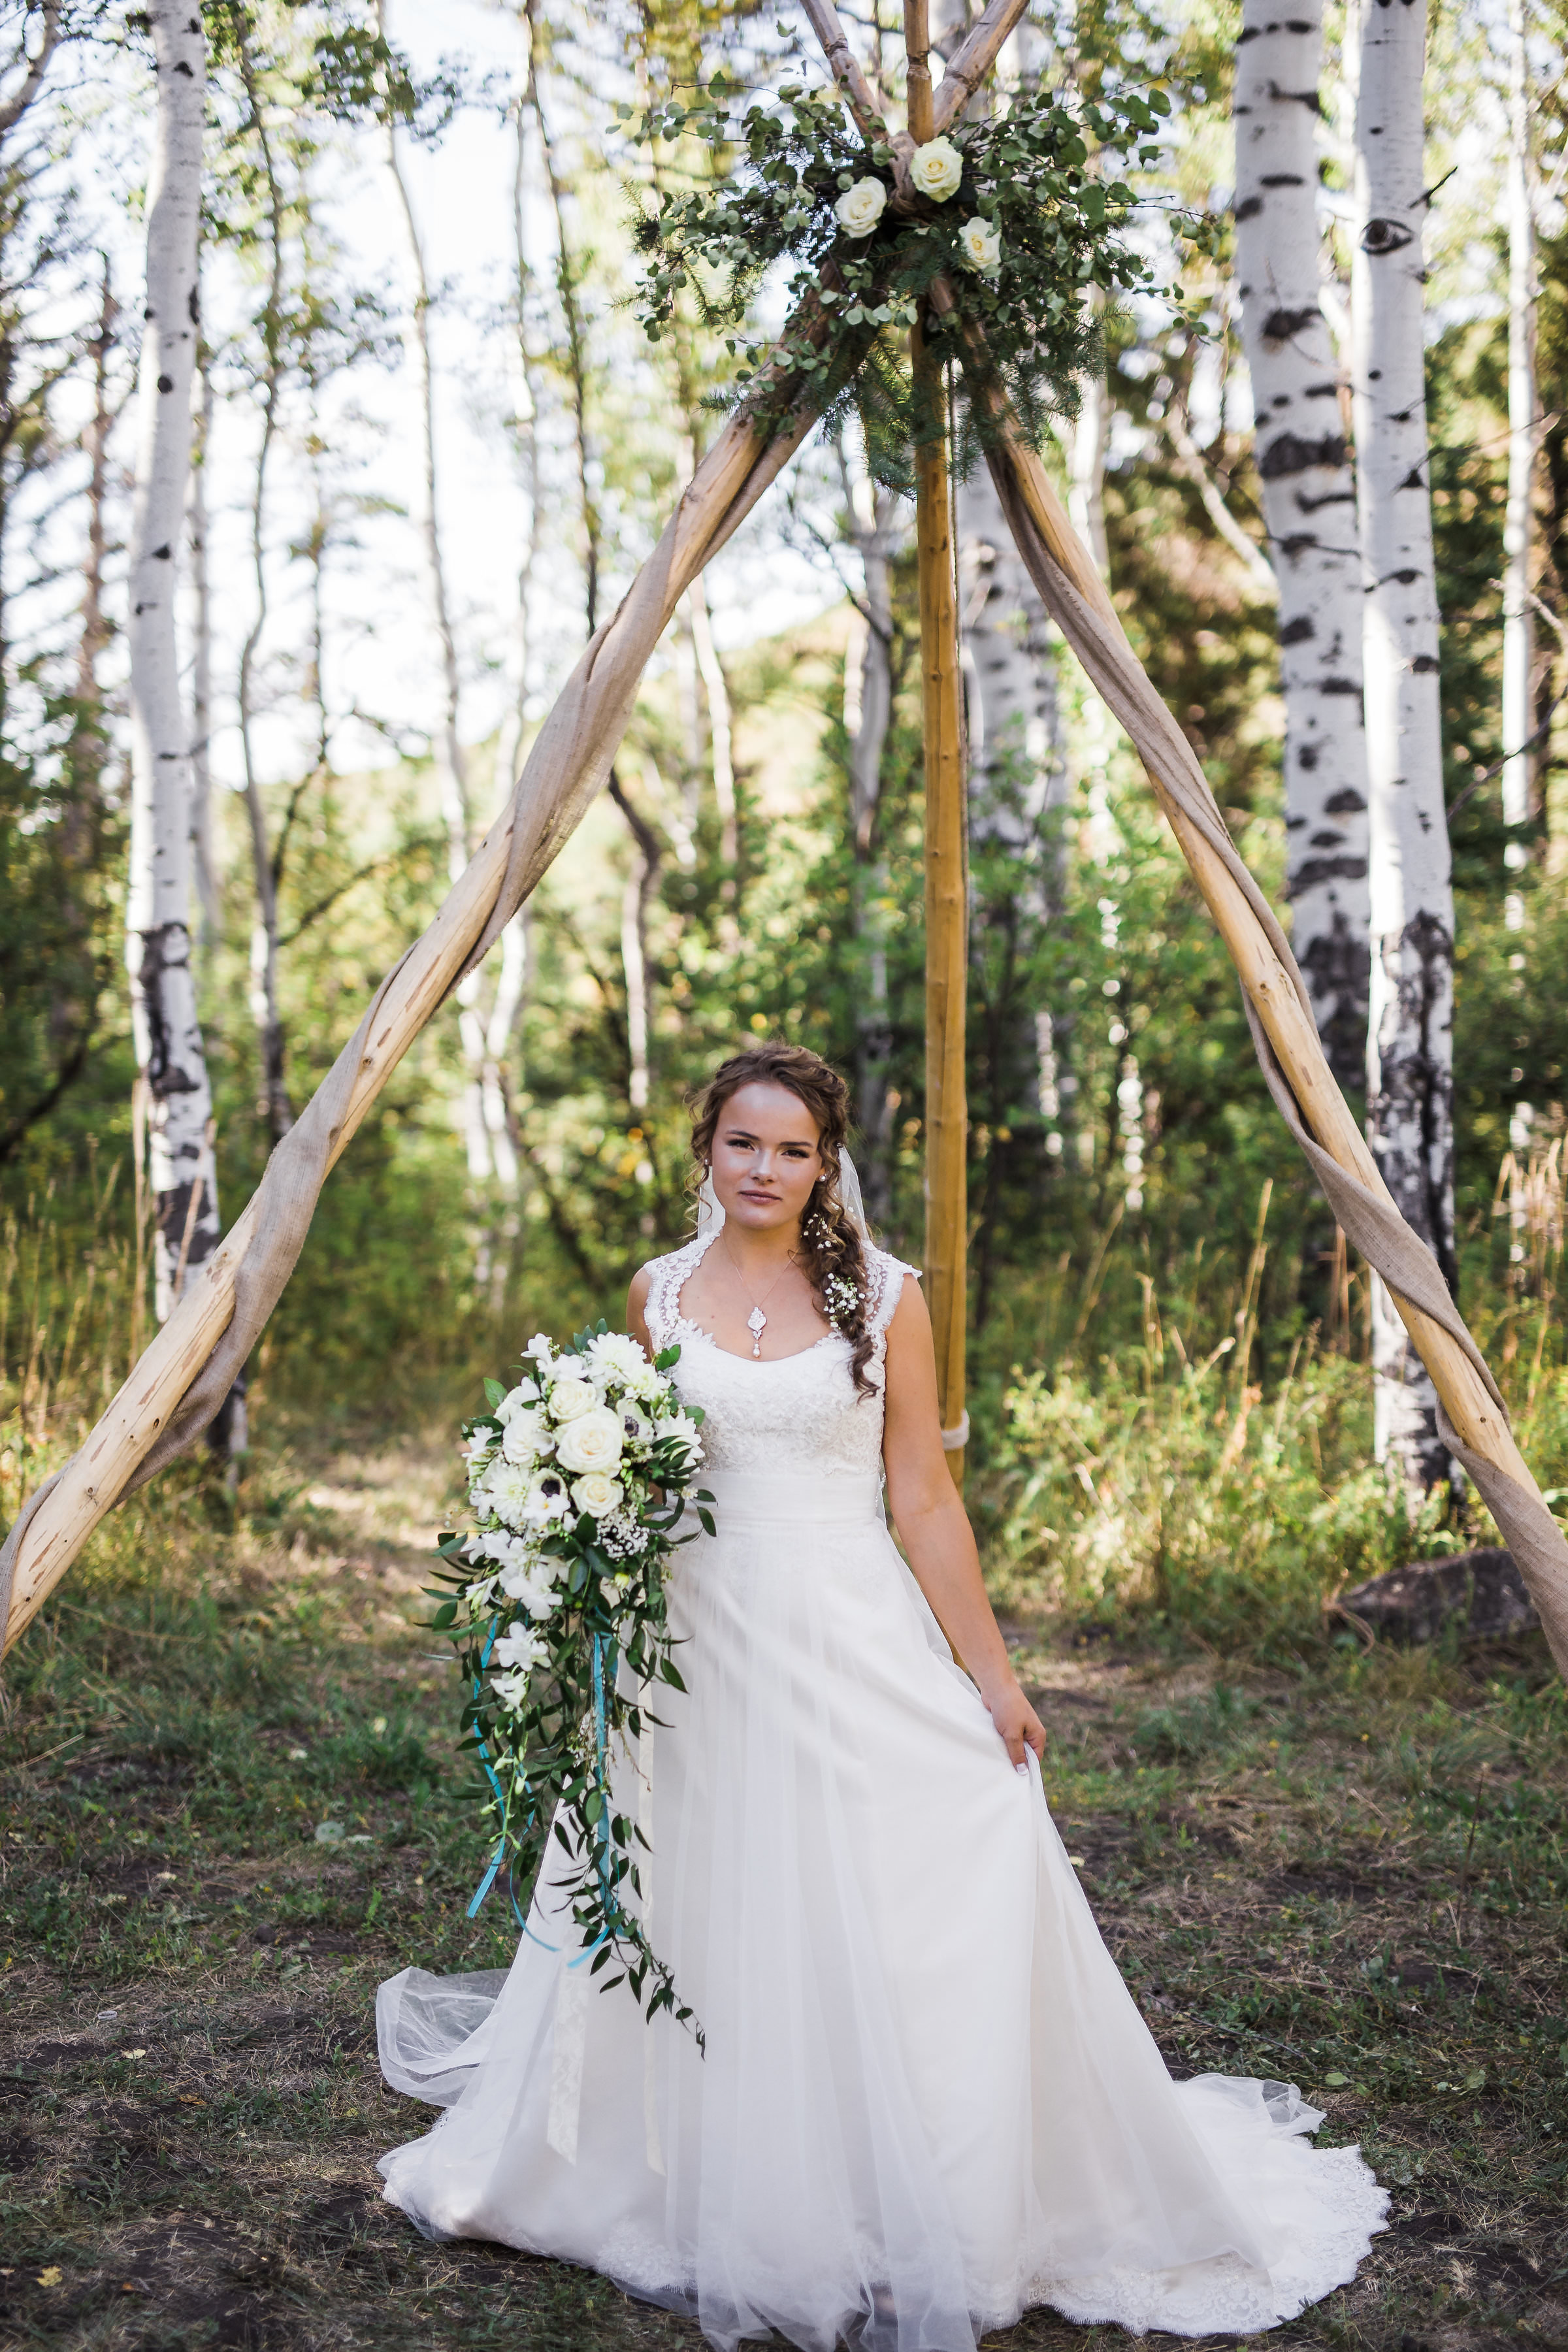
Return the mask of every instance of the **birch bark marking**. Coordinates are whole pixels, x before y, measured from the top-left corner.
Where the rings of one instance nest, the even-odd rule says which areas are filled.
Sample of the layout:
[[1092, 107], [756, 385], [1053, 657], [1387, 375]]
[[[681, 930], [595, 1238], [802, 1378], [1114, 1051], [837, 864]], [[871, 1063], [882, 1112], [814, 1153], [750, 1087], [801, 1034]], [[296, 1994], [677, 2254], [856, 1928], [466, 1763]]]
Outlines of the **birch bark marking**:
[[1342, 1087], [1360, 1091], [1365, 1081], [1369, 930], [1367, 758], [1363, 695], [1363, 586], [1355, 524], [1356, 483], [1341, 424], [1337, 362], [1320, 301], [1316, 140], [1322, 47], [1321, 0], [1301, 0], [1283, 20], [1268, 0], [1244, 0], [1235, 90], [1237, 263], [1244, 343], [1252, 383], [1257, 460], [1279, 597], [1281, 688], [1286, 709], [1284, 773], [1292, 946], [1308, 982], [1328, 1058]]
[[192, 389], [197, 341], [197, 243], [205, 121], [205, 58], [201, 19], [188, 1], [155, 0], [148, 13], [156, 71], [156, 131], [148, 204], [145, 326], [140, 370], [140, 428], [131, 551], [128, 635], [131, 677], [132, 775], [126, 949], [135, 1055], [149, 1098], [149, 1174], [156, 1228], [156, 1312], [164, 1320], [184, 1284], [210, 1257], [219, 1240], [211, 1099], [191, 967], [190, 727], [181, 697], [175, 632], [177, 552], [183, 536], [192, 427]]
[[[1536, 363], [1536, 260], [1531, 161], [1531, 117], [1527, 0], [1510, 0], [1507, 26], [1510, 67], [1510, 127], [1506, 202], [1509, 231], [1508, 392], [1510, 441], [1504, 550], [1501, 803], [1505, 825], [1520, 829], [1505, 844], [1505, 864], [1511, 881], [1528, 867], [1531, 854], [1522, 832], [1531, 818], [1534, 761], [1528, 748], [1533, 736], [1533, 611], [1531, 603], [1532, 497], [1538, 431]], [[1510, 1265], [1516, 1282], [1526, 1259], [1526, 1179], [1533, 1122], [1533, 1106], [1522, 1097], [1513, 1104], [1509, 1120], [1511, 1169], [1510, 1186]], [[1505, 899], [1506, 928], [1522, 936], [1527, 917], [1522, 891], [1510, 886]], [[1510, 964], [1522, 972], [1524, 940]]]
[[[1510, 451], [1504, 531], [1504, 577], [1501, 795], [1505, 824], [1521, 827], [1531, 814], [1531, 761], [1526, 747], [1534, 731], [1531, 708], [1532, 614], [1531, 601], [1531, 502], [1538, 426], [1535, 363], [1535, 249], [1530, 162], [1531, 100], [1526, 0], [1510, 0], [1508, 21], [1510, 64], [1510, 132], [1506, 201], [1509, 236], [1508, 390]], [[1519, 872], [1529, 861], [1523, 840], [1510, 840], [1505, 853], [1510, 872]], [[1508, 915], [1510, 929], [1522, 929], [1523, 904], [1510, 896]]]
[[[1368, 1049], [1369, 1139], [1381, 1172], [1406, 1222], [1431, 1248], [1452, 1287], [1455, 1278], [1452, 1111], [1453, 910], [1448, 836], [1442, 793], [1437, 611], [1433, 558], [1424, 377], [1424, 188], [1422, 84], [1426, 28], [1425, 0], [1373, 0], [1362, 16], [1355, 141], [1358, 227], [1352, 279], [1354, 417], [1361, 536], [1367, 591], [1363, 646], [1368, 764], [1371, 935]], [[1436, 1394], [1380, 1280], [1373, 1280], [1373, 1318], [1377, 1456], [1396, 1464], [1412, 1487], [1430, 1487], [1450, 1473], [1436, 1425]]]

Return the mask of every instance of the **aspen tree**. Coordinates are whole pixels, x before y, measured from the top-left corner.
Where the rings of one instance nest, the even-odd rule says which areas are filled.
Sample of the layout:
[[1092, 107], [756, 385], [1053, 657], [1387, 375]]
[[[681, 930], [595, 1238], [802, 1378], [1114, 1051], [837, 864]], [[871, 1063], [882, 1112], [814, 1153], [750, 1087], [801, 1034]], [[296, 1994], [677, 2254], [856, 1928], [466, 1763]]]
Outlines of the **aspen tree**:
[[1245, 349], [1252, 383], [1257, 463], [1278, 591], [1281, 688], [1286, 712], [1284, 781], [1292, 946], [1308, 982], [1329, 1059], [1342, 1086], [1360, 1091], [1365, 1077], [1368, 969], [1367, 755], [1363, 698], [1363, 582], [1355, 524], [1356, 483], [1341, 417], [1338, 366], [1320, 299], [1316, 140], [1322, 43], [1321, 0], [1303, 0], [1287, 15], [1259, 0], [1245, 0], [1235, 79], [1237, 266]]
[[128, 637], [131, 678], [132, 799], [126, 943], [138, 1084], [145, 1101], [150, 1185], [156, 1232], [156, 1312], [166, 1319], [184, 1286], [209, 1258], [220, 1239], [210, 1090], [191, 966], [191, 728], [181, 693], [175, 625], [175, 593], [190, 463], [193, 384], [198, 333], [197, 256], [205, 99], [205, 49], [200, 16], [188, 1], [155, 0], [147, 16], [156, 67], [156, 143], [148, 196], [145, 322], [139, 385], [140, 424], [131, 544]]
[[[1504, 852], [1510, 885], [1505, 905], [1506, 926], [1520, 936], [1517, 947], [1522, 967], [1525, 900], [1514, 882], [1530, 863], [1523, 830], [1532, 814], [1534, 709], [1533, 704], [1532, 502], [1539, 423], [1536, 373], [1536, 261], [1531, 163], [1528, 0], [1509, 0], [1507, 32], [1510, 76], [1506, 205], [1509, 244], [1508, 318], [1509, 468], [1504, 528], [1503, 668], [1501, 708], [1501, 814], [1511, 833]], [[1525, 1259], [1525, 1178], [1534, 1119], [1533, 1105], [1522, 1098], [1513, 1104], [1509, 1122], [1512, 1173], [1510, 1190], [1510, 1260], [1517, 1268]]]
[[[1452, 1051], [1454, 916], [1441, 758], [1437, 606], [1432, 540], [1425, 384], [1423, 234], [1427, 203], [1423, 168], [1425, 0], [1365, 7], [1361, 22], [1355, 135], [1356, 236], [1352, 283], [1354, 417], [1361, 542], [1366, 583], [1363, 647], [1368, 765], [1371, 951], [1367, 1064], [1369, 1138], [1383, 1179], [1408, 1224], [1431, 1249], [1451, 1286], [1455, 1283]], [[1374, 1435], [1379, 1458], [1395, 1464], [1412, 1489], [1429, 1488], [1450, 1475], [1447, 1454], [1436, 1429], [1436, 1392], [1381, 1280], [1373, 1279]]]

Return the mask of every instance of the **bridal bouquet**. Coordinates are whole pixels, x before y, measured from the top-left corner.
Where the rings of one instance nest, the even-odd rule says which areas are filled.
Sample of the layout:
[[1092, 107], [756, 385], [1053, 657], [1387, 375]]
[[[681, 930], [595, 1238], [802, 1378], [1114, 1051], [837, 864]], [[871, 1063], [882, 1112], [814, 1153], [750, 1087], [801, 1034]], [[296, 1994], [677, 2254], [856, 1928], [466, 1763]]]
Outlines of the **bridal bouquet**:
[[483, 1776], [474, 1790], [494, 1828], [493, 1855], [468, 1912], [472, 1917], [504, 1868], [521, 1925], [552, 1833], [576, 1864], [572, 1908], [595, 1974], [618, 1960], [605, 1987], [627, 1979], [650, 2017], [662, 2007], [689, 2019], [626, 1897], [641, 1894], [635, 1850], [647, 1843], [636, 1821], [615, 1809], [610, 1764], [652, 1722], [647, 1696], [657, 1683], [684, 1689], [671, 1654], [663, 1570], [689, 1494], [701, 1525], [712, 1534], [711, 1494], [692, 1485], [701, 1465], [700, 1410], [685, 1411], [667, 1377], [680, 1351], [672, 1346], [650, 1363], [636, 1340], [600, 1323], [561, 1349], [539, 1334], [523, 1352], [523, 1375], [510, 1389], [487, 1379], [489, 1411], [463, 1426], [473, 1532], [443, 1534], [435, 1627], [453, 1642], [467, 1690], [459, 1745], [476, 1758]]

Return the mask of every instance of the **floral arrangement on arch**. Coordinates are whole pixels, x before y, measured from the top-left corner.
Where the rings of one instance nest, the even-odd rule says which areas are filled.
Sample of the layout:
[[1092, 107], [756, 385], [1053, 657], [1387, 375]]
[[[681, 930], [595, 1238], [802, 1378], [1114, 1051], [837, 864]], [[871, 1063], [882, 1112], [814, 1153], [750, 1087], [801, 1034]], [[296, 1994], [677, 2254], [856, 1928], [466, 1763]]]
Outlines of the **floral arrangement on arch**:
[[481, 1768], [475, 1789], [495, 1843], [469, 1911], [472, 1917], [504, 1869], [521, 1926], [552, 1834], [574, 1866], [568, 1881], [574, 1920], [594, 1976], [618, 1960], [604, 1989], [626, 1979], [650, 2017], [661, 2007], [689, 2020], [637, 1916], [639, 1823], [616, 1808], [612, 1769], [658, 1720], [648, 1703], [657, 1685], [685, 1688], [672, 1656], [664, 1571], [689, 1500], [700, 1525], [712, 1534], [711, 1494], [693, 1485], [702, 1465], [701, 1411], [684, 1408], [668, 1378], [680, 1350], [668, 1348], [651, 1363], [634, 1339], [599, 1323], [560, 1349], [542, 1333], [529, 1342], [516, 1383], [485, 1381], [489, 1410], [462, 1427], [473, 1531], [443, 1533], [435, 1627], [453, 1642], [466, 1690], [458, 1742]]
[[[769, 344], [745, 339], [744, 325], [759, 282], [781, 257], [794, 263], [788, 289], [794, 315], [808, 320], [829, 307], [835, 330], [825, 337], [801, 328], [779, 348], [786, 368], [834, 425], [858, 410], [873, 469], [898, 488], [909, 485], [909, 451], [956, 425], [954, 464], [962, 475], [994, 436], [998, 402], [1006, 403], [1030, 443], [1038, 446], [1050, 410], [1077, 413], [1076, 378], [1099, 359], [1100, 329], [1087, 295], [1096, 287], [1111, 295], [1150, 284], [1153, 265], [1124, 236], [1135, 194], [1103, 167], [1129, 150], [1149, 163], [1159, 151], [1144, 144], [1171, 109], [1163, 91], [1122, 91], [1083, 105], [1044, 88], [1008, 96], [988, 120], [964, 122], [900, 157], [887, 141], [863, 139], [835, 87], [782, 86], [775, 100], [752, 99], [721, 74], [692, 99], [658, 103], [631, 124], [632, 136], [707, 152], [698, 184], [639, 200], [632, 232], [646, 264], [638, 316], [653, 341], [669, 331], [683, 296], [725, 337], [738, 366], [729, 399], [750, 401], [765, 428], [777, 425], [762, 364]], [[904, 331], [921, 317], [934, 354], [955, 361], [963, 414], [950, 419], [909, 369]], [[1209, 225], [1180, 216], [1178, 233], [1205, 244]], [[951, 308], [930, 301], [939, 279], [951, 290]]]

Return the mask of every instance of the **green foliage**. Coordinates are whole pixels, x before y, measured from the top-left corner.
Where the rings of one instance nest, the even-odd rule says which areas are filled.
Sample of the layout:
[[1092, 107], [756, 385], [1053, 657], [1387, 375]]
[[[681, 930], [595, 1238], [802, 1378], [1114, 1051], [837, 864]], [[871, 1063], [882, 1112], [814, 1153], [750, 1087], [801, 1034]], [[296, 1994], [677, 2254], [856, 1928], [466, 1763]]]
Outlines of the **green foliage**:
[[[496, 1843], [470, 1916], [504, 1867], [519, 1922], [547, 1872], [552, 1895], [569, 1904], [590, 1973], [605, 1991], [625, 1980], [650, 2018], [663, 2009], [683, 2022], [693, 2019], [640, 1923], [642, 1827], [616, 1811], [611, 1759], [659, 1721], [650, 1696], [658, 1687], [685, 1688], [673, 1657], [665, 1572], [688, 1504], [710, 1535], [712, 1495], [693, 1484], [700, 1465], [699, 1409], [685, 1416], [668, 1378], [680, 1349], [664, 1349], [650, 1370], [636, 1344], [600, 1322], [557, 1352], [541, 1338], [529, 1342], [521, 1385], [511, 1395], [493, 1378], [484, 1382], [489, 1412], [462, 1424], [476, 1532], [441, 1537], [433, 1629], [453, 1643], [465, 1691], [459, 1745], [481, 1774], [473, 1790]], [[596, 1402], [615, 1412], [626, 1434], [604, 1500], [589, 1500], [563, 1467], [573, 1423], [552, 1403], [557, 1382], [581, 1403], [584, 1381], [591, 1376]], [[526, 1512], [490, 1490], [496, 1473], [534, 1485]], [[519, 1429], [530, 1432], [526, 1448], [513, 1452]], [[623, 1663], [636, 1695], [620, 1685]], [[564, 1880], [556, 1846], [569, 1857]]]
[[[763, 367], [764, 344], [728, 339], [738, 362], [733, 390], [770, 428], [802, 404], [827, 412], [831, 426], [858, 413], [872, 469], [890, 484], [909, 481], [908, 449], [937, 440], [948, 425], [944, 402], [925, 374], [907, 370], [898, 331], [922, 320], [934, 357], [953, 360], [966, 388], [955, 459], [961, 476], [996, 431], [999, 403], [1010, 403], [1027, 437], [1038, 446], [1051, 409], [1077, 413], [1077, 380], [1099, 350], [1086, 289], [1118, 291], [1147, 285], [1152, 269], [1124, 236], [1134, 193], [1122, 182], [1089, 170], [1089, 138], [1104, 158], [1157, 131], [1170, 100], [1126, 89], [1084, 107], [1045, 89], [1014, 95], [993, 119], [955, 124], [947, 142], [963, 163], [961, 182], [941, 199], [901, 186], [887, 141], [866, 142], [847, 121], [837, 92], [784, 85], [773, 106], [753, 100], [736, 120], [737, 87], [718, 75], [704, 96], [652, 106], [636, 135], [708, 150], [710, 175], [692, 189], [666, 189], [634, 215], [633, 237], [647, 262], [639, 312], [651, 341], [668, 333], [685, 296], [709, 328], [743, 331], [762, 278], [782, 259], [794, 265], [788, 292], [804, 322], [778, 346], [777, 362]], [[939, 279], [952, 290], [956, 310], [931, 299]], [[867, 205], [867, 225], [844, 213], [858, 200]]]

